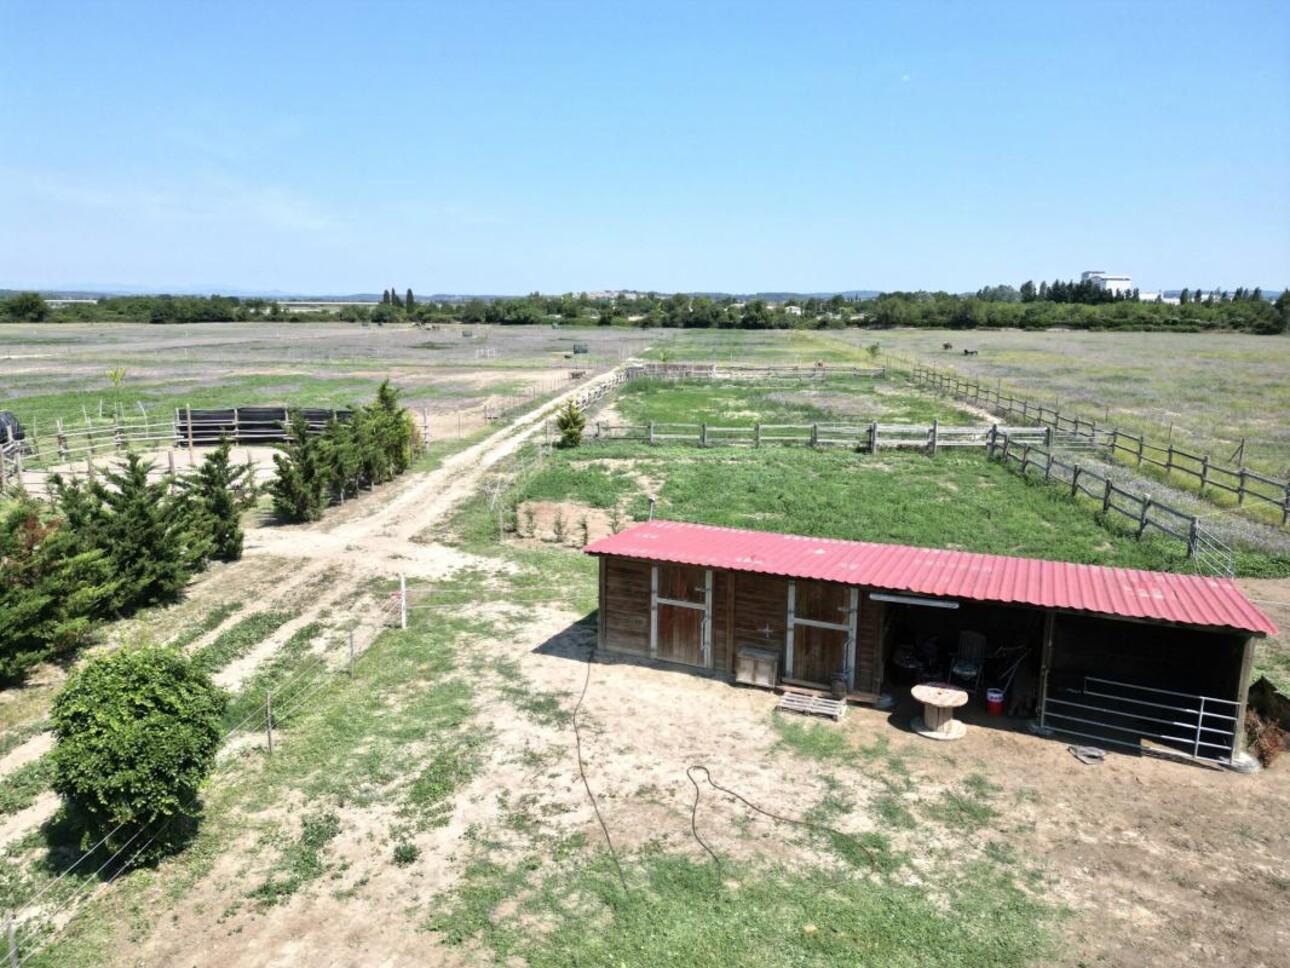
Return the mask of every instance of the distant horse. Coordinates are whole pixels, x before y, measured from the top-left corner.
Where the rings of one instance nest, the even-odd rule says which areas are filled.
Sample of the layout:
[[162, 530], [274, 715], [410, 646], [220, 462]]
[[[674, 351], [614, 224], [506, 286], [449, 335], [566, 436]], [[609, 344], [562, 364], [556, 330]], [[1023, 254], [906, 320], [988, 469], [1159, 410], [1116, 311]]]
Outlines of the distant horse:
[[948, 342], [944, 342], [942, 345], [943, 350], [949, 351], [953, 349], [952, 343]]
[[966, 356], [973, 356], [978, 355], [979, 350], [975, 349], [969, 349], [965, 348], [962, 353]]

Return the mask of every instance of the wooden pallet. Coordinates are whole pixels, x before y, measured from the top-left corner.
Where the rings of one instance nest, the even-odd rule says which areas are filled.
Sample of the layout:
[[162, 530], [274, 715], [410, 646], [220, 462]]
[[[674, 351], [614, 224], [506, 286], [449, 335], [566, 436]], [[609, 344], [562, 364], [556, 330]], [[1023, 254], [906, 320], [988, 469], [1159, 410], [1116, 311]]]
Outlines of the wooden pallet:
[[789, 691], [784, 693], [776, 707], [776, 711], [786, 711], [809, 715], [815, 715], [829, 717], [838, 722], [846, 711], [846, 701], [803, 693]]

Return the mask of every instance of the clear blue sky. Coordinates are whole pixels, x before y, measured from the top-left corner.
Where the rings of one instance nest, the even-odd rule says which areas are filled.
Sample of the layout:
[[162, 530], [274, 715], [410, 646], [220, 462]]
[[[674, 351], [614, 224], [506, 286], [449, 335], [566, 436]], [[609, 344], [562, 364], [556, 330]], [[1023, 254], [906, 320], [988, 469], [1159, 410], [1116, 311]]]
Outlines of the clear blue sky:
[[757, 3], [524, 3], [218, 2], [110, 3], [0, 0], [0, 287], [111, 283], [342, 293], [411, 286], [419, 292], [517, 293], [622, 287], [670, 290], [972, 289], [987, 283], [1074, 277], [1091, 267], [1130, 274], [1141, 287], [1290, 286], [1290, 2]]

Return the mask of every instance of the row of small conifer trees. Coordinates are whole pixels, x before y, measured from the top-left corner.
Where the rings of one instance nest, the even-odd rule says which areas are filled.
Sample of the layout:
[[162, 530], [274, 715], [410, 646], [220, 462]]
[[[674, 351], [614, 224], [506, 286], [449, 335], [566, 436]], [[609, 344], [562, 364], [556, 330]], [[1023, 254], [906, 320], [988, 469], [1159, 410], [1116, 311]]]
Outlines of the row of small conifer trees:
[[400, 404], [398, 392], [386, 382], [381, 383], [375, 402], [355, 409], [347, 421], [330, 420], [320, 434], [311, 433], [303, 415], [292, 414], [287, 424], [288, 440], [284, 448], [273, 456], [277, 471], [269, 489], [277, 514], [290, 521], [318, 521], [332, 502], [356, 495], [361, 488], [382, 484], [406, 472], [422, 446], [413, 416]]
[[[243, 542], [240, 514], [257, 498], [247, 467], [231, 461], [231, 444], [226, 439], [191, 473], [172, 479], [148, 480], [153, 464], [130, 452], [118, 466], [88, 480], [51, 475], [48, 503], [25, 497], [0, 508], [0, 685], [19, 681], [37, 662], [67, 658], [88, 642], [100, 621], [123, 617], [140, 608], [177, 599], [190, 578], [212, 560], [231, 561], [241, 558]], [[348, 422], [331, 421], [320, 435], [312, 433], [298, 412], [288, 419], [289, 441], [275, 459], [278, 475], [269, 488], [277, 512], [289, 521], [317, 520], [331, 501], [389, 480], [407, 470], [421, 446], [413, 419], [399, 403], [397, 391], [383, 382], [374, 403], [356, 409]]]
[[230, 444], [225, 440], [192, 472], [174, 479], [148, 480], [153, 464], [130, 452], [119, 465], [90, 480], [51, 476], [48, 504], [25, 496], [0, 511], [0, 684], [20, 680], [36, 662], [67, 657], [88, 642], [98, 622], [127, 615], [139, 608], [176, 599], [190, 578], [211, 560], [233, 561], [241, 557], [243, 542], [240, 513], [255, 497], [246, 466], [233, 463]]

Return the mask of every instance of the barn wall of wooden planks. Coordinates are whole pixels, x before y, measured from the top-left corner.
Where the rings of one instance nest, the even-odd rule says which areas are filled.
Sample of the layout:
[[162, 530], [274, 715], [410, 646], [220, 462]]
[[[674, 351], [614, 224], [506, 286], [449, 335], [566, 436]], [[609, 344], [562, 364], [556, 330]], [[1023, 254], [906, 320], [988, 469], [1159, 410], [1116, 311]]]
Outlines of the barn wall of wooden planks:
[[877, 699], [883, 678], [882, 639], [884, 604], [871, 599], [867, 591], [842, 584], [605, 556], [600, 557], [600, 595], [599, 648], [607, 652], [656, 659], [720, 673], [734, 673], [739, 650], [749, 648], [776, 654], [782, 680], [830, 689], [835, 676], [846, 676], [848, 690], [860, 698]]

